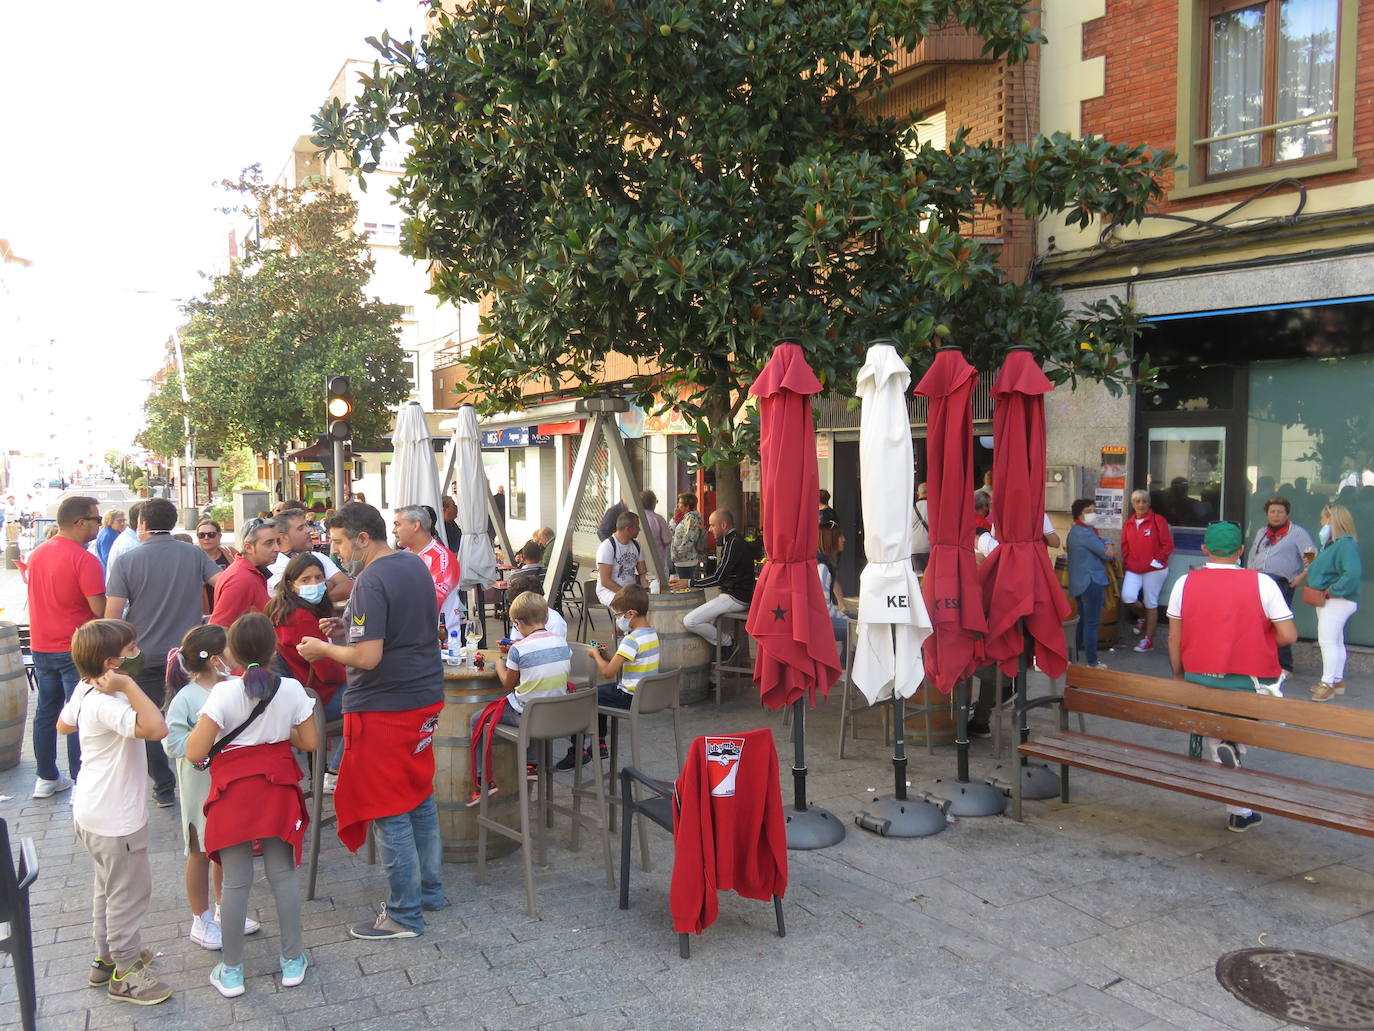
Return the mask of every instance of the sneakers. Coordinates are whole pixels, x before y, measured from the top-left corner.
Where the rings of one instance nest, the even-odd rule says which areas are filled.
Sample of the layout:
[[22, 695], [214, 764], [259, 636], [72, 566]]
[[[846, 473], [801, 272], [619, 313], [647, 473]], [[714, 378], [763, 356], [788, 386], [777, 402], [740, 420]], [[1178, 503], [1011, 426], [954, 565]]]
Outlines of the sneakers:
[[1153, 639], [1149, 637], [1142, 637], [1141, 641], [1137, 643], [1133, 650], [1138, 653], [1146, 653], [1151, 652], [1155, 649], [1155, 645]]
[[1251, 827], [1262, 822], [1262, 814], [1253, 811], [1247, 815], [1231, 815], [1228, 819], [1228, 830], [1241, 834]]
[[331, 795], [335, 792], [337, 783], [337, 773], [326, 772], [323, 779], [322, 792], [325, 795]]
[[1238, 752], [1236, 745], [1228, 741], [1222, 741], [1217, 748], [1217, 757], [1220, 764], [1229, 768], [1239, 768], [1240, 764]]
[[[249, 935], [260, 932], [262, 924], [250, 916], [246, 915], [244, 923], [244, 934]], [[216, 902], [213, 918], [217, 925], [221, 923], [220, 914], [220, 904]]]
[[222, 932], [218, 921], [211, 910], [207, 910], [204, 914], [196, 915], [193, 919], [190, 934], [191, 941], [207, 951], [219, 951], [222, 947]]
[[[555, 765], [555, 770], [564, 772], [573, 770], [575, 763], [575, 749], [570, 747], [564, 757]], [[591, 761], [591, 755], [590, 750], [584, 750], [582, 757], [582, 765], [588, 765]]]
[[1337, 687], [1331, 684], [1322, 683], [1312, 688], [1311, 693], [1311, 700], [1315, 702], [1326, 702], [1332, 699], [1335, 695], [1339, 693]]
[[292, 959], [280, 957], [283, 987], [294, 987], [299, 985], [303, 982], [309, 962], [307, 957], [303, 952], [299, 957]]
[[968, 721], [967, 728], [968, 732], [971, 737], [984, 738], [990, 738], [992, 735], [989, 722], [987, 718], [973, 718]]
[[31, 798], [36, 799], [48, 798], [71, 789], [75, 783], [72, 779], [64, 775], [60, 775], [56, 780], [50, 780], [39, 777], [35, 779], [35, 784]]
[[123, 974], [113, 973], [107, 985], [108, 998], [144, 1006], [156, 1005], [166, 1001], [173, 995], [172, 989], [157, 979], [147, 961], [141, 958]]
[[373, 923], [367, 923], [356, 925], [350, 928], [349, 933], [354, 938], [364, 940], [379, 940], [409, 938], [418, 937], [420, 932], [408, 928], [398, 923], [388, 916], [384, 908], [380, 914]]
[[1104, 670], [1110, 669], [1105, 663], [1098, 662], [1089, 666], [1089, 668]]
[[466, 808], [473, 808], [478, 806], [484, 794], [489, 797], [496, 795], [499, 791], [498, 786], [492, 782], [488, 782], [485, 787], [485, 790], [479, 789], [472, 792], [466, 804]]
[[212, 970], [210, 976], [210, 982], [224, 998], [234, 998], [242, 995], [245, 990], [244, 982], [243, 965], [230, 966], [219, 962]]
[[164, 793], [155, 793], [153, 796], [153, 801], [158, 808], [169, 808], [177, 805], [177, 797], [174, 791]]
[[[103, 987], [107, 986], [115, 970], [115, 962], [97, 957], [91, 962], [88, 983], [90, 987]], [[140, 962], [150, 965], [154, 962], [154, 954], [146, 948], [140, 951]]]
[[526, 766], [526, 777], [528, 782], [537, 782], [539, 778], [539, 769], [537, 764], [529, 763]]
[[1134, 621], [1133, 628], [1133, 633], [1137, 635], [1143, 634], [1145, 629], [1146, 621], [1144, 617], [1142, 617]]

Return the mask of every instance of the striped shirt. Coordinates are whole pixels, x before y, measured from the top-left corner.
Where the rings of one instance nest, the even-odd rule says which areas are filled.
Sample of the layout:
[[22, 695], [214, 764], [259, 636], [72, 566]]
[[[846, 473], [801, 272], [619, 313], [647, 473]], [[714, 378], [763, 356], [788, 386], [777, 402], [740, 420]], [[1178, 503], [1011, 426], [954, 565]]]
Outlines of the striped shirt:
[[532, 698], [554, 696], [566, 693], [571, 666], [571, 651], [565, 639], [558, 637], [544, 629], [540, 629], [511, 645], [505, 660], [507, 667], [519, 671], [520, 679], [515, 689], [508, 696], [509, 705], [517, 712], [523, 712], [526, 701]]
[[633, 629], [623, 637], [615, 654], [626, 658], [620, 672], [619, 687], [627, 693], [633, 694], [642, 678], [659, 671], [659, 638], [654, 627], [642, 627]]

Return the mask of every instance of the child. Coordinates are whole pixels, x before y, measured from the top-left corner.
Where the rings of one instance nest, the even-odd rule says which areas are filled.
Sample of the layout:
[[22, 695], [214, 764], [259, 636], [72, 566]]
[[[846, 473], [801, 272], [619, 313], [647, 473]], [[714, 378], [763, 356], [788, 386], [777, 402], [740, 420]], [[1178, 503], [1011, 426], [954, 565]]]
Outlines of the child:
[[[508, 653], [497, 659], [495, 667], [499, 682], [510, 691], [498, 721], [502, 725], [518, 726], [526, 702], [531, 699], [566, 694], [571, 667], [571, 651], [565, 639], [550, 633], [546, 628], [548, 609], [545, 598], [527, 590], [514, 599], [509, 609], [513, 627], [522, 634], [520, 640], [510, 645]], [[473, 747], [474, 789], [467, 804], [471, 808], [480, 803], [483, 792], [483, 757], [478, 738], [478, 724], [483, 714], [479, 711], [470, 720]], [[485, 780], [486, 795], [495, 795], [499, 789], [491, 780]], [[534, 757], [527, 754], [527, 777], [531, 773]]]
[[[218, 902], [211, 910], [207, 882], [212, 866], [203, 846], [205, 834], [204, 803], [210, 791], [210, 775], [184, 759], [185, 743], [214, 685], [233, 676], [222, 656], [226, 646], [226, 631], [217, 625], [207, 624], [192, 628], [168, 656], [166, 677], [168, 734], [162, 744], [168, 756], [176, 761], [175, 765], [186, 859], [185, 886], [193, 916], [190, 937], [195, 944], [212, 951], [221, 949]], [[216, 899], [222, 891], [222, 867], [213, 867]], [[246, 935], [260, 930], [260, 924], [249, 917], [244, 925]]]
[[[600, 674], [612, 681], [598, 684], [598, 704], [629, 710], [636, 689], [642, 677], [659, 672], [659, 637], [648, 621], [649, 594], [645, 589], [637, 585], [629, 585], [620, 589], [612, 600], [611, 607], [619, 631], [624, 635], [615, 653], [608, 657], [604, 646], [598, 646], [594, 655]], [[603, 741], [607, 733], [609, 717], [599, 716], [599, 735]]]
[[222, 961], [211, 971], [210, 982], [226, 999], [244, 994], [243, 955], [244, 924], [253, 874], [253, 840], [260, 840], [266, 875], [274, 896], [282, 942], [280, 958], [283, 988], [302, 984], [309, 961], [303, 952], [299, 886], [295, 874], [309, 814], [298, 782], [302, 774], [291, 748], [314, 752], [319, 740], [313, 714], [314, 703], [296, 679], [280, 677], [269, 669], [278, 642], [271, 622], [261, 613], [247, 613], [236, 620], [226, 635], [229, 654], [245, 668], [244, 676], [221, 681], [212, 690], [185, 745], [186, 760], [198, 764], [215, 752], [210, 765], [211, 785], [205, 806], [205, 850], [223, 867], [222, 922]]
[[173, 992], [151, 970], [152, 954], [141, 947], [141, 922], [152, 895], [151, 871], [147, 851], [148, 840], [146, 795], [147, 755], [144, 742], [160, 740], [168, 733], [162, 714], [132, 678], [142, 671], [143, 657], [135, 644], [134, 626], [122, 620], [98, 619], [83, 624], [72, 636], [71, 654], [81, 682], [58, 716], [57, 728], [62, 734], [79, 733], [84, 760], [73, 792], [72, 807], [77, 836], [90, 854], [93, 866], [93, 936], [98, 955], [91, 965], [88, 983], [93, 987], [106, 986], [109, 998], [141, 1005], [156, 1005], [169, 999]]

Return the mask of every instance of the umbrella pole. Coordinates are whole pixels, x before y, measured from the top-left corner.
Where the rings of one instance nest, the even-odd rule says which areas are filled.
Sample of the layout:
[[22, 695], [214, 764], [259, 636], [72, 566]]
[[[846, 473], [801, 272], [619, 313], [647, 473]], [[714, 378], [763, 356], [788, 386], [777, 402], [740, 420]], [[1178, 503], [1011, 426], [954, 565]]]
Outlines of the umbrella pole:
[[904, 735], [904, 700], [895, 693], [892, 700], [892, 717], [894, 721], [894, 794], [892, 799], [876, 799], [871, 807], [855, 816], [855, 824], [861, 828], [886, 837], [912, 838], [929, 836], [944, 830], [947, 825], [945, 813], [947, 803], [930, 795], [914, 801], [908, 799], [906, 776], [907, 766]]
[[[1022, 798], [1037, 800], [1059, 796], [1061, 790], [1060, 779], [1047, 765], [1039, 763], [1032, 765], [1026, 755], [1020, 755], [1020, 762], [1013, 764], [1015, 774], [1021, 778]], [[1019, 743], [1023, 744], [1029, 739], [1029, 725], [1028, 712], [1025, 708], [1028, 695], [1028, 676], [1034, 653], [1034, 638], [1023, 629], [1024, 645], [1018, 664], [1016, 692], [1018, 710], [1017, 721]]]
[[971, 677], [956, 684], [957, 697], [956, 734], [957, 756], [957, 782], [953, 785], [947, 811], [951, 815], [957, 817], [976, 817], [998, 815], [1005, 810], [1006, 798], [1002, 791], [989, 783], [969, 783], [969, 745], [967, 724], [971, 690]]
[[894, 771], [894, 800], [907, 801], [907, 760], [905, 752], [904, 727], [904, 700], [898, 695], [894, 694], [892, 701], [892, 712], [894, 743], [893, 765]]
[[793, 705], [794, 761], [793, 769], [794, 787], [794, 805], [786, 814], [786, 836], [788, 849], [809, 850], [827, 847], [843, 840], [845, 833], [844, 825], [829, 811], [807, 804], [806, 794], [805, 731], [805, 699], [800, 697]]

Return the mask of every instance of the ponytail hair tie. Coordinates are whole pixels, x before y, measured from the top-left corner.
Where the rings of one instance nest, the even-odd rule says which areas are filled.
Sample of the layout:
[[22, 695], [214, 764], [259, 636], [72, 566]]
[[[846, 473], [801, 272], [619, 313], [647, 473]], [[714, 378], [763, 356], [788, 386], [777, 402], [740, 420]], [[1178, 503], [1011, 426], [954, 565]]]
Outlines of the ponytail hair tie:
[[259, 663], [253, 662], [255, 663], [249, 663], [245, 668], [245, 672], [251, 669], [260, 667]]

